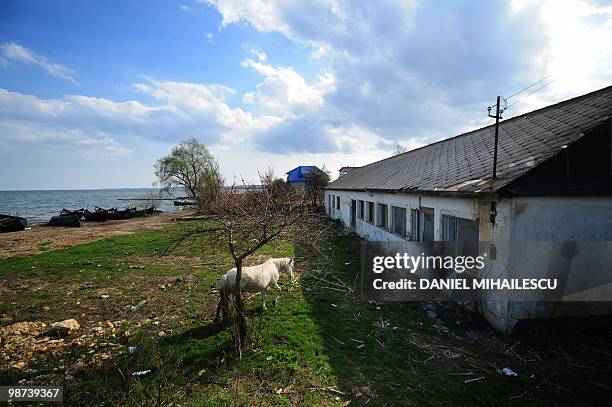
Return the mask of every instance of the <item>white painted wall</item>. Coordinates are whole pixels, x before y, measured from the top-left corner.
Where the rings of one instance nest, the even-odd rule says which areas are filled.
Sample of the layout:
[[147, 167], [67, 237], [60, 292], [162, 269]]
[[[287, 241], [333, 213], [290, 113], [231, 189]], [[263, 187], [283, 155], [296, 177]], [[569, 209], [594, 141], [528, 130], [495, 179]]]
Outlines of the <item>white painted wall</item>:
[[[410, 209], [434, 208], [434, 240], [442, 240], [442, 215], [449, 215], [479, 221], [479, 240], [494, 242], [496, 251], [496, 257], [492, 274], [500, 278], [505, 278], [510, 254], [510, 241], [518, 240], [612, 240], [612, 197], [524, 197], [499, 200], [496, 205], [495, 224], [490, 223], [491, 202], [459, 198], [452, 198], [406, 194], [371, 193], [354, 191], [326, 190], [325, 195], [325, 207], [330, 217], [341, 220], [346, 227], [350, 227], [351, 199], [387, 204], [389, 207], [387, 223], [391, 229], [392, 206], [404, 207], [407, 211], [406, 230], [410, 232]], [[588, 307], [579, 312], [575, 307], [564, 306], [561, 312], [559, 307], [548, 307], [538, 303], [516, 303], [503, 298], [493, 301], [483, 297], [480, 306], [483, 316], [498, 330], [508, 333], [512, 331], [520, 319], [567, 315], [589, 314]], [[402, 240], [402, 238], [388, 230], [377, 226], [362, 219], [357, 218], [354, 230], [361, 237], [370, 241], [387, 241]], [[340, 210], [329, 206], [329, 196], [340, 197]]]
[[[427, 196], [410, 194], [369, 193], [354, 191], [348, 191], [326, 190], [325, 195], [325, 204], [328, 215], [333, 218], [341, 221], [345, 227], [350, 228], [351, 199], [362, 200], [366, 202], [382, 203], [389, 205], [389, 220], [387, 224], [391, 225], [391, 206], [403, 207], [407, 209], [406, 230], [410, 232], [410, 209], [433, 208], [434, 212], [434, 240], [442, 240], [442, 215], [448, 215], [466, 219], [479, 221], [479, 241], [496, 241], [497, 258], [493, 272], [497, 275], [503, 275], [508, 257], [508, 248], [509, 224], [511, 204], [507, 199], [497, 203], [497, 211], [496, 222], [494, 226], [490, 223], [490, 202], [470, 199]], [[504, 332], [510, 332], [517, 322], [508, 318], [508, 301], [493, 301], [483, 298], [479, 306], [483, 316], [497, 329]], [[374, 224], [358, 218], [354, 230], [361, 237], [370, 241], [400, 241], [404, 239], [386, 229], [376, 226], [376, 218]], [[330, 197], [336, 198], [340, 196], [340, 209], [336, 209], [335, 204], [330, 207]]]
[[[402, 240], [403, 238], [391, 232], [392, 216], [392, 206], [406, 208], [406, 231], [411, 231], [410, 218], [410, 209], [434, 208], [434, 240], [441, 240], [442, 232], [442, 215], [449, 215], [474, 220], [479, 219], [479, 203], [474, 200], [404, 194], [372, 193], [353, 191], [346, 191], [326, 190], [325, 195], [325, 205], [328, 215], [333, 218], [341, 220], [346, 227], [350, 227], [351, 200], [388, 204], [388, 220], [389, 230], [376, 226], [376, 218], [373, 224], [357, 217], [355, 232], [360, 236], [369, 241], [385, 241]], [[329, 196], [340, 197], [340, 209], [329, 208]]]

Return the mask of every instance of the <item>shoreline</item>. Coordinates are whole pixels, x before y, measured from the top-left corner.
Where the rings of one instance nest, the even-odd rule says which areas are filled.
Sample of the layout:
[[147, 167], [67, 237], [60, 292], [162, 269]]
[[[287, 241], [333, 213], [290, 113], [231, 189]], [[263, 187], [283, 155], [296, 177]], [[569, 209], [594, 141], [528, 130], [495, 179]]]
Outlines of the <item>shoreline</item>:
[[103, 222], [86, 222], [80, 227], [76, 228], [56, 226], [50, 226], [45, 222], [28, 224], [28, 230], [4, 233], [0, 233], [0, 259], [18, 256], [32, 255], [54, 250], [63, 249], [110, 237], [135, 233], [139, 231], [159, 229], [176, 219], [194, 215], [197, 210], [185, 210], [178, 212], [166, 212], [161, 214], [144, 217], [121, 220], [111, 220]]

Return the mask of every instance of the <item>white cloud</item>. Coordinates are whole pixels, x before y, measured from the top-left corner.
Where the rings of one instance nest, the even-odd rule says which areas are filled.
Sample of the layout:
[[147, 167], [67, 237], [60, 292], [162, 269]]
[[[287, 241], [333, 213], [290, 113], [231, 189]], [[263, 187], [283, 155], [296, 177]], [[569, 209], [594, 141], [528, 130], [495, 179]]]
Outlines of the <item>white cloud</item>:
[[257, 102], [258, 106], [276, 112], [280, 112], [293, 117], [303, 109], [314, 109], [323, 105], [325, 94], [334, 90], [335, 77], [327, 72], [322, 73], [314, 84], [308, 84], [305, 79], [292, 68], [272, 66], [263, 62], [267, 59], [259, 55], [259, 62], [248, 58], [241, 63], [245, 67], [251, 69], [263, 76], [264, 80], [256, 86], [256, 91], [246, 93], [243, 97], [243, 103], [253, 103]]
[[20, 63], [36, 65], [44, 69], [50, 75], [69, 81], [78, 86], [81, 84], [74, 78], [74, 71], [66, 66], [49, 62], [47, 58], [32, 51], [20, 45], [13, 42], [9, 42], [0, 45], [0, 52], [3, 56], [4, 63], [0, 63], [0, 66], [6, 66], [9, 61], [20, 62]]
[[[279, 66], [272, 61], [279, 51], [270, 49], [270, 57], [253, 43], [246, 50], [251, 54], [240, 63], [262, 77], [257, 84], [239, 94], [225, 85], [156, 80], [148, 77], [132, 85], [142, 100], [121, 101], [78, 95], [49, 99], [0, 90], [0, 135], [19, 134], [23, 142], [50, 143], [55, 139], [63, 143], [120, 154], [135, 136], [172, 143], [193, 135], [211, 146], [217, 154], [226, 173], [250, 174], [272, 162], [283, 172], [296, 165], [328, 163], [333, 171], [340, 165], [362, 165], [388, 155], [397, 142], [412, 148], [490, 123], [485, 109], [499, 93], [505, 96], [547, 75], [557, 79], [546, 88], [515, 105], [505, 117], [608, 85], [612, 79], [612, 31], [612, 10], [588, 1], [570, 0], [561, 4], [551, 0], [532, 1], [516, 0], [490, 7], [488, 3], [445, 3], [406, 1], [375, 2], [227, 0], [201, 0], [217, 8], [222, 17], [222, 26], [247, 23], [262, 33], [279, 32], [305, 52], [305, 62], [326, 67], [316, 76], [304, 73], [298, 66]], [[49, 62], [12, 42], [13, 58], [1, 53], [0, 67], [20, 63], [40, 64]], [[212, 44], [217, 34], [205, 33], [203, 38]], [[74, 77], [73, 71], [64, 71], [64, 76]]]
[[[298, 45], [311, 48], [310, 58], [327, 64], [330, 88], [322, 91], [317, 85], [308, 83], [294, 67], [277, 68], [261, 60], [246, 59], [242, 64], [265, 77], [255, 91], [244, 94], [242, 100], [254, 108], [263, 107], [287, 114], [291, 120], [301, 120], [304, 128], [325, 133], [325, 128], [359, 128], [375, 134], [383, 140], [428, 143], [487, 123], [485, 107], [493, 102], [497, 94], [507, 95], [546, 75], [559, 78], [548, 87], [514, 107], [507, 116], [609, 85], [612, 77], [612, 32], [612, 16], [609, 8], [585, 0], [524, 2], [524, 0], [502, 3], [491, 9], [486, 2], [465, 4], [409, 1], [367, 2], [340, 2], [332, 0], [317, 0], [310, 2], [247, 0], [207, 0], [222, 16], [222, 26], [246, 22], [260, 32], [278, 32]], [[298, 107], [314, 106], [318, 117], [302, 117]], [[299, 128], [287, 126], [285, 137], [290, 138]], [[593, 57], [585, 63], [582, 58], [589, 55]], [[277, 134], [272, 138], [277, 141], [282, 137]], [[334, 148], [334, 143], [326, 143], [327, 147]], [[376, 144], [383, 149], [385, 142]]]
[[191, 9], [191, 7], [187, 5], [182, 5], [178, 8], [182, 11], [190, 11]]
[[278, 12], [278, 10], [274, 3], [261, 0], [239, 1], [227, 1], [205, 0], [201, 3], [207, 3], [216, 7], [220, 12], [223, 18], [222, 25], [226, 26], [230, 24], [239, 22], [241, 20], [245, 20], [245, 16], [249, 17], [248, 21], [256, 28], [261, 31], [279, 31], [290, 37], [291, 33], [288, 26], [282, 22], [281, 17]]
[[259, 62], [263, 62], [262, 63], [267, 61], [268, 57], [266, 53], [260, 49], [256, 48], [252, 48], [251, 51], [252, 54], [256, 56]]
[[131, 149], [121, 145], [113, 138], [102, 132], [84, 132], [79, 129], [64, 129], [60, 130], [37, 125], [30, 123], [19, 123], [5, 122], [0, 124], [0, 132], [6, 140], [12, 140], [17, 142], [42, 144], [47, 148], [64, 151], [75, 151], [93, 155], [110, 157], [125, 156], [134, 152]]
[[[515, 13], [528, 8], [535, 8], [541, 22], [541, 33], [549, 39], [548, 45], [535, 61], [534, 77], [526, 78], [526, 82], [534, 82], [542, 77], [547, 79], [519, 95], [508, 103], [513, 103], [520, 98], [520, 102], [515, 106], [518, 111], [528, 111], [557, 101], [561, 98], [567, 98], [609, 85], [611, 80], [612, 60], [612, 6], [599, 6], [594, 3], [576, 0], [567, 0], [559, 7], [559, 2], [544, 0], [529, 3], [513, 0], [512, 5]], [[543, 86], [541, 90], [529, 96], [529, 93]]]
[[222, 85], [164, 81], [158, 81], [148, 77], [146, 81], [133, 84], [134, 91], [151, 96], [155, 102], [147, 104], [136, 100], [119, 101], [80, 95], [67, 95], [61, 98], [48, 99], [0, 89], [0, 120], [4, 125], [0, 130], [0, 135], [23, 141], [38, 142], [55, 140], [59, 143], [67, 143], [78, 136], [79, 144], [83, 145], [90, 140], [89, 147], [118, 152], [125, 152], [123, 144], [139, 137], [173, 142], [190, 137], [195, 137], [208, 144], [248, 143], [259, 134], [282, 122], [284, 117], [271, 114], [255, 115], [238, 108], [232, 108], [226, 99], [235, 93], [232, 89]]

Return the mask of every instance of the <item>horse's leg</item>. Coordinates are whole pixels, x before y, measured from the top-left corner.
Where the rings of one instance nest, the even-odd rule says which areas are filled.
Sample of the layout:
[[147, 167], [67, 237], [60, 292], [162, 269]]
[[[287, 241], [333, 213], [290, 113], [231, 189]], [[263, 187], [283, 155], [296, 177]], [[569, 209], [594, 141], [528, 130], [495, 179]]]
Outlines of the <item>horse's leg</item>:
[[263, 310], [266, 310], [266, 306], [265, 302], [266, 298], [266, 290], [265, 287], [262, 291], [262, 300]]
[[276, 296], [273, 302], [273, 305], [277, 305], [275, 304], [277, 303], [279, 298], [279, 294], [281, 290], [281, 287], [279, 286], [277, 281], [273, 283], [275, 287]]

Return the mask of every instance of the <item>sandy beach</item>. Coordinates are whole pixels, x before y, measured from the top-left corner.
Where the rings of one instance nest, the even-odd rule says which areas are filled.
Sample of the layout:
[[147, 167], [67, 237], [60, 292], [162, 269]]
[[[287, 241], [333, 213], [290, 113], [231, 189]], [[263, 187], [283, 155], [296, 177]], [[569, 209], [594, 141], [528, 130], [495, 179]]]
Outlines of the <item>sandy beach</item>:
[[80, 228], [70, 228], [49, 226], [43, 223], [32, 224], [30, 230], [0, 234], [0, 259], [17, 256], [31, 255], [41, 253], [41, 244], [45, 245], [45, 250], [53, 250], [71, 247], [114, 236], [127, 235], [140, 231], [159, 229], [165, 224], [179, 217], [189, 216], [194, 212], [187, 210], [179, 213], [167, 213], [141, 218], [100, 222], [84, 222]]

